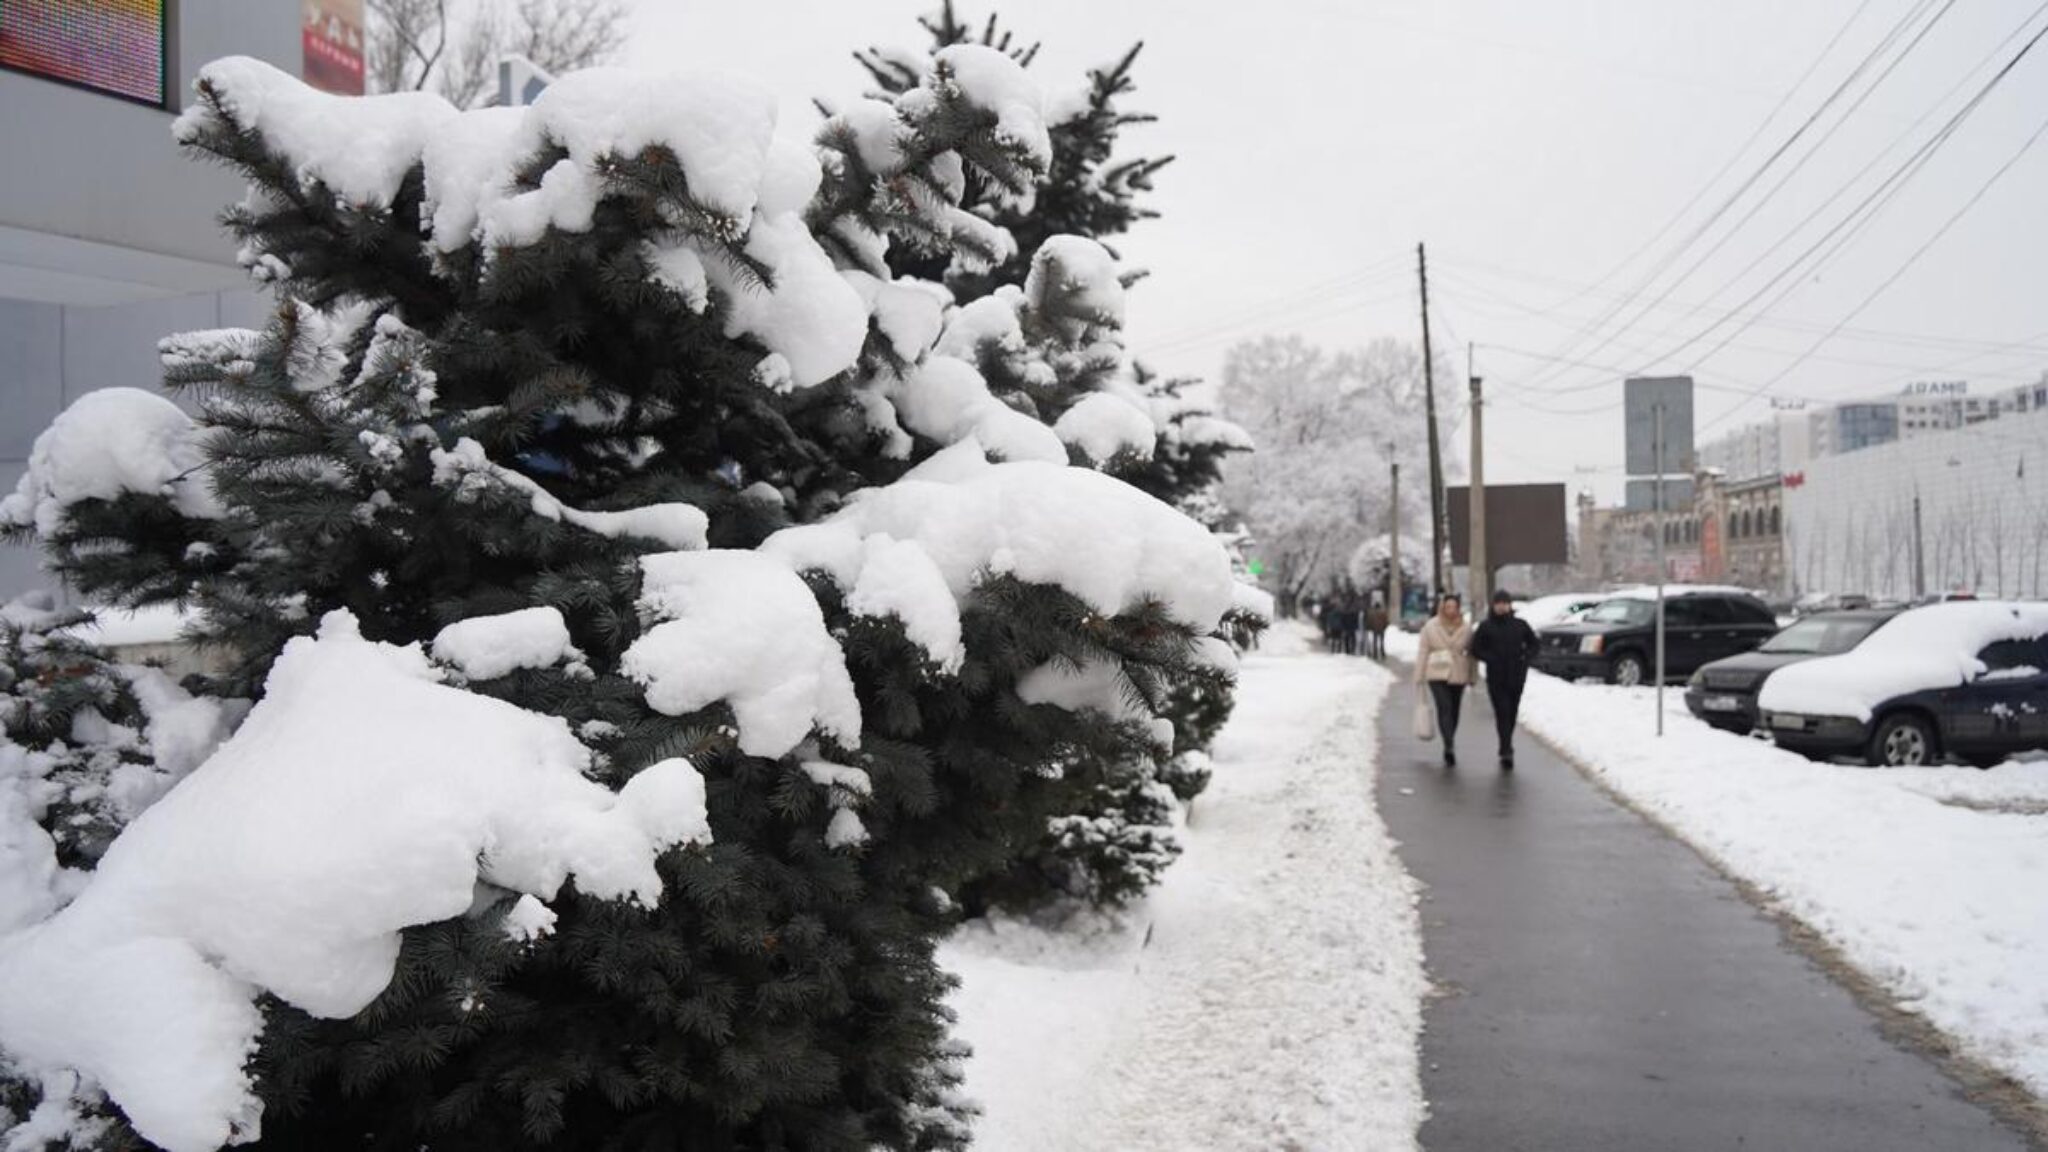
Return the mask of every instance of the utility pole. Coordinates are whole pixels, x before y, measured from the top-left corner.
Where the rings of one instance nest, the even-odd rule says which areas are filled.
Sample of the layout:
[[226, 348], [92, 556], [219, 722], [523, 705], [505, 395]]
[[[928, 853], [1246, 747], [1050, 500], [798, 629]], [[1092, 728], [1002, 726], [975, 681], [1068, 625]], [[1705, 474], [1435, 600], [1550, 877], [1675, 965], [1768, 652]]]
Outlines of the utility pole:
[[1388, 618], [1394, 627], [1399, 627], [1402, 619], [1402, 584], [1400, 558], [1400, 497], [1398, 460], [1394, 458], [1394, 446], [1389, 444], [1389, 454], [1391, 475], [1389, 572], [1387, 580], [1387, 606]]
[[1913, 588], [1915, 602], [1921, 601], [1926, 596], [1924, 554], [1924, 542], [1921, 497], [1916, 483], [1913, 499], [1913, 550], [1914, 572]]
[[1429, 477], [1431, 502], [1432, 591], [1439, 596], [1447, 589], [1442, 566], [1445, 541], [1443, 495], [1443, 478], [1433, 383], [1433, 356], [1430, 331], [1426, 255], [1424, 243], [1417, 244], [1421, 308], [1422, 344], [1427, 422]]
[[1468, 370], [1470, 393], [1471, 474], [1469, 488], [1469, 553], [1470, 573], [1468, 583], [1475, 616], [1488, 611], [1492, 589], [1490, 563], [1486, 542], [1487, 529], [1482, 424], [1482, 382], [1480, 377], [1471, 373], [1471, 351], [1468, 344]]

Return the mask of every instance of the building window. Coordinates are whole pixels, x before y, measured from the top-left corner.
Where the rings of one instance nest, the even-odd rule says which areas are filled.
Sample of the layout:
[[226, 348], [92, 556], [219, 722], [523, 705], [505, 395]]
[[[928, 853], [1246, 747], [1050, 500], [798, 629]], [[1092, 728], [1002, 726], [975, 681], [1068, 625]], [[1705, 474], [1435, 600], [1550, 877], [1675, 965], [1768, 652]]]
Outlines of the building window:
[[161, 107], [165, 97], [165, 8], [163, 0], [9, 0], [0, 6], [0, 66]]
[[1781, 507], [1775, 505], [1770, 508], [1768, 533], [1774, 537], [1782, 535]]

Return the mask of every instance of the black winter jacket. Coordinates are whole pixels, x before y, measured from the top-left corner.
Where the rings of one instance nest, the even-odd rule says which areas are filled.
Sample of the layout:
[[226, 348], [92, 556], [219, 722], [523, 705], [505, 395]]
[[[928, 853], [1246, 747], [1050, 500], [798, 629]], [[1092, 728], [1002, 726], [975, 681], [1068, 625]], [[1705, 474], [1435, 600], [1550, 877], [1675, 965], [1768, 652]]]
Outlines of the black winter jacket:
[[1533, 628], [1518, 616], [1511, 614], [1500, 616], [1489, 614], [1474, 631], [1470, 649], [1471, 654], [1486, 664], [1489, 678], [1498, 681], [1518, 681], [1524, 678], [1531, 663], [1539, 649], [1539, 641]]

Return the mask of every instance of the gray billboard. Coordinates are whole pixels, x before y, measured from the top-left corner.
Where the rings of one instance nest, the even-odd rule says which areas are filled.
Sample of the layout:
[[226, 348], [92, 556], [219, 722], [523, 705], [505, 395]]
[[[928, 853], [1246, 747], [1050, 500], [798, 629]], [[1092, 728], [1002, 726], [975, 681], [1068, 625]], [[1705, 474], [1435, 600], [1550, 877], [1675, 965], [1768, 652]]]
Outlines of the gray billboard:
[[[1624, 395], [1626, 473], [1631, 476], [1690, 475], [1694, 468], [1694, 433], [1693, 380], [1688, 376], [1667, 377], [1637, 377], [1626, 379]], [[1658, 467], [1655, 450], [1656, 432], [1662, 424], [1662, 468]]]

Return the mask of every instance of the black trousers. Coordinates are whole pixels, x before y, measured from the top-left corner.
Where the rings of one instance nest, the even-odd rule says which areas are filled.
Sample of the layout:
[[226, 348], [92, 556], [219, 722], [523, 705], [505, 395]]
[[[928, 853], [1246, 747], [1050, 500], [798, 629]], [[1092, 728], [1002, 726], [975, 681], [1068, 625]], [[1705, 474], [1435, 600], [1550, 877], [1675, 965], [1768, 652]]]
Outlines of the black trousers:
[[1495, 717], [1500, 751], [1504, 756], [1512, 751], [1513, 733], [1516, 726], [1520, 702], [1525, 685], [1526, 674], [1521, 676], [1502, 676], [1489, 678], [1487, 682], [1490, 701]]
[[1433, 701], [1440, 734], [1447, 752], [1451, 749], [1459, 722], [1464, 686], [1441, 681], [1432, 680], [1427, 683]]

